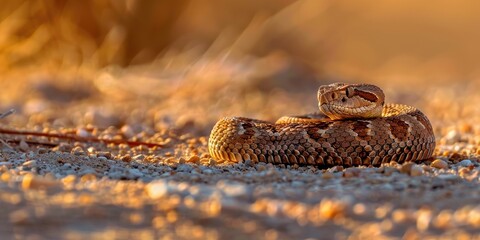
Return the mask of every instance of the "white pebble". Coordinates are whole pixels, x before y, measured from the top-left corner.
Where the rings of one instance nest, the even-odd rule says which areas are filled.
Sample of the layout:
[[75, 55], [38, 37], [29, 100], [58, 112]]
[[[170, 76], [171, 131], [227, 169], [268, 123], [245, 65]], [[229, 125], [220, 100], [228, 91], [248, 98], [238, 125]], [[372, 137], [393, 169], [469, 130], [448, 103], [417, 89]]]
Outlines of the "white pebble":
[[76, 135], [83, 138], [91, 137], [91, 136], [90, 132], [89, 132], [83, 128], [79, 128], [78, 130], [77, 128]]

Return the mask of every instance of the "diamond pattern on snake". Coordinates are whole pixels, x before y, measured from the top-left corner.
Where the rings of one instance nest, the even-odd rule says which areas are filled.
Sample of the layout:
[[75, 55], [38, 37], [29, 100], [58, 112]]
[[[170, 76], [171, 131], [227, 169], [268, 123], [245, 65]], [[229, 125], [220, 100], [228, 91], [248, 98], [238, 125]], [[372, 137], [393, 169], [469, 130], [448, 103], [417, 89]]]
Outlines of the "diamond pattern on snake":
[[314, 165], [322, 168], [340, 165], [345, 167], [363, 165], [379, 166], [383, 163], [394, 161], [401, 163], [411, 161], [427, 159], [431, 157], [435, 148], [435, 138], [431, 124], [426, 115], [414, 107], [400, 104], [385, 104], [385, 95], [379, 87], [369, 84], [355, 84], [336, 83], [328, 85], [320, 86], [317, 95], [320, 112], [296, 116], [283, 116], [274, 123], [241, 117], [225, 117], [217, 122], [211, 132], [208, 144], [210, 155], [220, 162], [239, 162], [250, 160], [255, 163], [262, 162], [276, 164]]

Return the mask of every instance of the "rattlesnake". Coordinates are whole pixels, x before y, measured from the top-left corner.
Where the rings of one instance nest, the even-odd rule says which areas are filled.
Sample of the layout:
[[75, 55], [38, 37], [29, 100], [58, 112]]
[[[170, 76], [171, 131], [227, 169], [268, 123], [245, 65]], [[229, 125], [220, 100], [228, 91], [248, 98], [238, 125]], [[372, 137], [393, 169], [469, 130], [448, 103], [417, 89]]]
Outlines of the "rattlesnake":
[[226, 117], [218, 121], [211, 132], [208, 144], [210, 155], [217, 160], [224, 162], [240, 162], [249, 160], [254, 163], [261, 162], [276, 164], [314, 165], [319, 167], [369, 165], [378, 166], [382, 163], [393, 161], [402, 162], [426, 159], [432, 156], [435, 146], [435, 139], [432, 127], [427, 117], [419, 110], [411, 106], [396, 104], [384, 104], [384, 92], [379, 87], [368, 84], [354, 84], [337, 83], [321, 86], [318, 91], [319, 110], [323, 112], [292, 117], [282, 117], [276, 123], [240, 117]]

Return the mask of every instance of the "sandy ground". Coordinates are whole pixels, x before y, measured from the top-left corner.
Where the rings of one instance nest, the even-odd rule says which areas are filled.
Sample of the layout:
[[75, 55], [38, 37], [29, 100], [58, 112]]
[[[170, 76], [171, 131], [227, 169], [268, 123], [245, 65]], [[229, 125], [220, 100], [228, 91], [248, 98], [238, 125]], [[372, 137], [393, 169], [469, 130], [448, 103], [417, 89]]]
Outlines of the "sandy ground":
[[[217, 162], [208, 155], [207, 146], [209, 131], [221, 116], [243, 116], [274, 121], [279, 116], [300, 114], [316, 110], [315, 92], [318, 86], [338, 80], [320, 78], [298, 64], [250, 59], [246, 62], [208, 61], [177, 68], [163, 68], [152, 65], [123, 70], [114, 68], [95, 71], [78, 70], [61, 73], [52, 70], [12, 72], [5, 76], [0, 97], [0, 113], [15, 107], [16, 113], [0, 120], [0, 129], [44, 133], [42, 137], [22, 134], [0, 134], [5, 144], [0, 144], [0, 234], [2, 239], [327, 239], [362, 239], [374, 237], [378, 239], [480, 239], [480, 108], [479, 81], [437, 84], [408, 82], [375, 82], [385, 89], [388, 101], [413, 105], [424, 111], [433, 123], [437, 141], [435, 157], [422, 162], [401, 164], [391, 163], [378, 168], [366, 167], [318, 169], [314, 167], [243, 163], [229, 164]], [[92, 142], [85, 139], [103, 139], [109, 143]], [[138, 146], [128, 144], [143, 143]]]

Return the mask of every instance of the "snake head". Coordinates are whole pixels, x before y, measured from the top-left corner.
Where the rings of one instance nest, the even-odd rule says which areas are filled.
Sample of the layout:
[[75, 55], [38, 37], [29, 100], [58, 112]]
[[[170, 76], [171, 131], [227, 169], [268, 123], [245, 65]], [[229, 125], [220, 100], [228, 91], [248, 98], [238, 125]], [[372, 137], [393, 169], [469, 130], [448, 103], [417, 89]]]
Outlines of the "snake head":
[[317, 94], [319, 105], [319, 109], [332, 120], [359, 118], [372, 118], [381, 116], [384, 104], [385, 96], [382, 90], [377, 86], [369, 84], [357, 84], [335, 83], [333, 84], [320, 86]]

